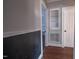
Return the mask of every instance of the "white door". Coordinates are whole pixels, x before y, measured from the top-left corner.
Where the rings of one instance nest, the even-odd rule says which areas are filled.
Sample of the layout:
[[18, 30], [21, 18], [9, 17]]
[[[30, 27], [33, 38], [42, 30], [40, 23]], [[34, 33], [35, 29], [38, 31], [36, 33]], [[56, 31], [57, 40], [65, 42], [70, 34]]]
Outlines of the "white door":
[[69, 6], [71, 7], [66, 7], [62, 8], [62, 31], [63, 37], [62, 35], [63, 41], [63, 46], [66, 47], [74, 47], [74, 6]]
[[47, 20], [50, 20], [48, 26], [49, 24], [49, 34], [48, 45], [51, 46], [61, 46], [62, 44], [62, 19], [61, 10], [62, 12], [61, 8], [57, 8], [53, 9], [50, 9], [50, 16], [48, 17], [51, 17]]

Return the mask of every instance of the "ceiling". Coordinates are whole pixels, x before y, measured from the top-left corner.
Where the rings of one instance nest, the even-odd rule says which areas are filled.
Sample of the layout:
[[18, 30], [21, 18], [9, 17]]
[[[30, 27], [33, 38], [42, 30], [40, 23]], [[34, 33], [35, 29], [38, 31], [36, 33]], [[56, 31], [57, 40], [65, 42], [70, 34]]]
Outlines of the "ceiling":
[[47, 3], [58, 1], [63, 1], [61, 0], [47, 0]]

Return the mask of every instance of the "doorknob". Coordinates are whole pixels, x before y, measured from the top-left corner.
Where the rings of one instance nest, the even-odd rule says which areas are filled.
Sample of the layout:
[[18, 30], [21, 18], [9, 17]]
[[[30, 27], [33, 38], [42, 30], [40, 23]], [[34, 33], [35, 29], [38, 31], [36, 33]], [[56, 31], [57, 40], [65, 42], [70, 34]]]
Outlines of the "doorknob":
[[63, 31], [66, 32], [66, 30]]

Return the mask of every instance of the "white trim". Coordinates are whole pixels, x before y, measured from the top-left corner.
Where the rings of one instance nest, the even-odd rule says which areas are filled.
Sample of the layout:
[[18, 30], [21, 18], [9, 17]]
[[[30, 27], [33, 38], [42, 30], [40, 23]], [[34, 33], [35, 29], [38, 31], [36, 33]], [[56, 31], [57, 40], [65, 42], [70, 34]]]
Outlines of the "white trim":
[[48, 9], [45, 11], [47, 12], [46, 15], [47, 16], [46, 19], [46, 37], [45, 42], [45, 46], [47, 46], [48, 42]]
[[74, 46], [68, 46], [64, 45], [64, 47], [69, 47], [74, 48]]
[[43, 55], [44, 54], [40, 54], [38, 58], [38, 59], [42, 59]]
[[62, 47], [62, 44], [58, 44], [48, 43], [47, 47], [48, 46], [53, 46]]
[[[43, 55], [43, 48], [42, 37], [42, 0], [40, 0], [40, 13], [41, 19], [40, 17], [41, 21], [41, 55]], [[39, 58], [40, 59], [40, 55]]]
[[41, 57], [39, 57], [40, 59], [43, 55], [43, 47], [42, 36], [42, 4], [47, 10], [47, 8], [43, 0], [40, 0], [40, 10], [41, 22]]
[[63, 33], [64, 29], [64, 18], [63, 9], [62, 11], [62, 47], [64, 47], [64, 31]]
[[39, 31], [39, 29], [35, 29], [37, 30], [29, 30], [17, 31], [5, 32], [3, 34], [4, 39], [6, 37], [8, 37], [21, 34], [32, 32], [37, 31]]

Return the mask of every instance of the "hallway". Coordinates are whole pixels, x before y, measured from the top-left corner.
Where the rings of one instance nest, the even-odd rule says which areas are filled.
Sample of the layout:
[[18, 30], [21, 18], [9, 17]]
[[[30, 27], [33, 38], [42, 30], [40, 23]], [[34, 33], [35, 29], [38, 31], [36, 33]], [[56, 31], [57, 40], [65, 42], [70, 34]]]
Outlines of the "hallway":
[[53, 47], [49, 46], [45, 48], [44, 53], [44, 58], [42, 59], [74, 59], [72, 58], [73, 56], [73, 49], [71, 48], [66, 47], [66, 48], [57, 47]]

